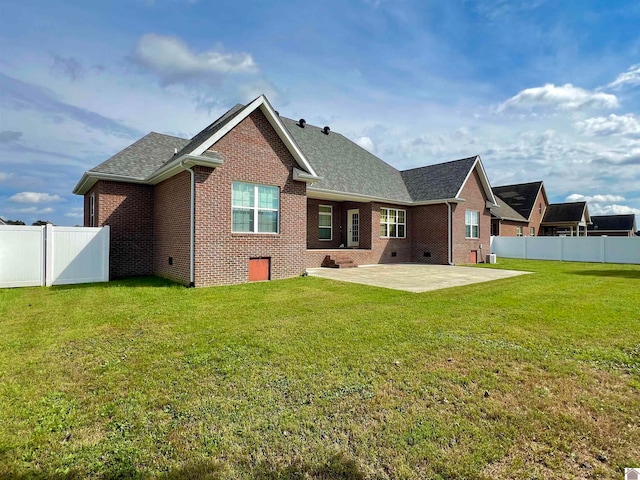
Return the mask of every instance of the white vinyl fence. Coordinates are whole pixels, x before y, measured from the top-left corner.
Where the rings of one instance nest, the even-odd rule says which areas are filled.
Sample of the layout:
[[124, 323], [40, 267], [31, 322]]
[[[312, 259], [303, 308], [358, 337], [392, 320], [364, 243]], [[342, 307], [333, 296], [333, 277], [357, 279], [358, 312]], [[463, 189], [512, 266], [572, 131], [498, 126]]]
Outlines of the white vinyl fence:
[[45, 286], [80, 283], [104, 282], [109, 280], [109, 227], [95, 228], [80, 227], [32, 226], [4, 226], [0, 227], [0, 287]]
[[613, 263], [640, 264], [640, 237], [609, 237], [605, 236], [597, 237], [510, 237], [496, 236], [491, 238], [491, 252], [499, 257], [510, 258], [548, 260], [606, 263]]

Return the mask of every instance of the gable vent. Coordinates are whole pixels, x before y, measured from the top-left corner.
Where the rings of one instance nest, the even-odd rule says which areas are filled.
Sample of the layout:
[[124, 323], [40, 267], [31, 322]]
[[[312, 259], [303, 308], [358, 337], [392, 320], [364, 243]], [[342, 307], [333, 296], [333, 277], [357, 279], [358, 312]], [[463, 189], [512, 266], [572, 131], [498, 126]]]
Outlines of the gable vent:
[[322, 131], [325, 135], [329, 135], [330, 131], [330, 127], [329, 126], [325, 126]]
[[304, 128], [306, 124], [306, 120], [302, 118], [299, 121], [298, 125], [302, 128]]

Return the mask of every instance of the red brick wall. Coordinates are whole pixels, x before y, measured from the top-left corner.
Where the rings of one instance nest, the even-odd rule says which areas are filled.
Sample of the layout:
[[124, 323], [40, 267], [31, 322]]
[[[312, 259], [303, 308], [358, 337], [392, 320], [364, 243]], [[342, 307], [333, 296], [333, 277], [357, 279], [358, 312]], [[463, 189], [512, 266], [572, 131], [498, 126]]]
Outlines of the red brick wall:
[[[446, 204], [436, 204], [434, 205], [416, 206], [411, 209], [412, 219], [411, 254], [411, 261], [432, 264], [448, 264], [448, 208]], [[426, 257], [425, 253], [431, 255]]]
[[[477, 170], [474, 170], [473, 174], [468, 179], [459, 196], [467, 201], [452, 206], [453, 210], [452, 226], [453, 228], [453, 264], [459, 264], [470, 263], [470, 259], [471, 251], [476, 250], [478, 253], [478, 262], [484, 261], [484, 256], [490, 252], [490, 229], [491, 218], [489, 209], [486, 208], [486, 202], [487, 198], [482, 187]], [[465, 224], [465, 214], [466, 210], [480, 211], [479, 239], [466, 239]]]
[[[528, 227], [535, 227], [535, 236], [538, 236], [540, 231], [540, 224], [545, 212], [548, 205], [543, 194], [542, 193], [542, 188], [539, 192], [534, 205]], [[525, 235], [530, 237], [530, 229], [527, 227]], [[539, 208], [540, 204], [542, 206], [541, 213]]]
[[110, 278], [114, 279], [135, 276], [153, 274], [153, 187], [145, 185], [100, 180], [85, 196], [85, 224], [88, 224], [88, 199], [91, 192], [96, 192], [95, 216], [97, 226], [110, 226]]
[[[342, 244], [346, 244], [346, 212], [343, 208], [343, 202], [328, 201], [313, 199], [307, 199], [307, 248], [314, 249], [330, 249], [337, 248]], [[332, 222], [333, 228], [331, 241], [323, 240], [319, 240], [319, 205], [329, 205], [333, 207], [332, 216], [333, 214]]]
[[[271, 279], [278, 279], [296, 276], [304, 272], [305, 260], [307, 220], [306, 184], [292, 181], [292, 170], [297, 164], [262, 112], [256, 110], [210, 148], [222, 155], [225, 164], [215, 169], [195, 167], [196, 177], [196, 286], [222, 285], [248, 282], [249, 259], [256, 257], [271, 257]], [[280, 187], [280, 234], [231, 234], [231, 194], [233, 180]]]
[[[530, 236], [530, 232], [529, 227], [527, 223], [502, 220], [500, 224], [500, 236], [517, 236], [517, 227], [522, 227], [523, 231], [523, 236]], [[536, 228], [536, 235], [538, 233]]]
[[[154, 227], [153, 242], [153, 274], [188, 285], [190, 280], [190, 173], [185, 171], [160, 183], [154, 187], [153, 204]], [[170, 256], [172, 260], [172, 265], [168, 264]]]

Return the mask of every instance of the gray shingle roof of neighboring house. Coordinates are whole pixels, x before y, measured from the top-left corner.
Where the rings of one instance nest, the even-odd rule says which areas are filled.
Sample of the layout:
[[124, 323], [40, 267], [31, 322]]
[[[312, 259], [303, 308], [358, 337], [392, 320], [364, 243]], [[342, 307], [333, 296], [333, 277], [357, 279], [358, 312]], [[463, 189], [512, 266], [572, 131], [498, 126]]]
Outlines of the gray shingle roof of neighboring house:
[[593, 224], [588, 226], [588, 231], [606, 231], [635, 232], [636, 227], [635, 220], [635, 214], [624, 214], [620, 215], [591, 216], [591, 220]]
[[142, 180], [149, 176], [174, 156], [175, 149], [181, 150], [189, 141], [181, 138], [152, 132], [142, 138], [99, 165], [90, 170], [90, 172], [103, 173], [124, 176]]
[[541, 223], [543, 224], [548, 223], [573, 223], [580, 222], [585, 212], [586, 202], [571, 202], [573, 203], [550, 204], [547, 208]]
[[476, 160], [478, 156], [474, 156], [458, 160], [406, 170], [400, 173], [414, 202], [455, 198], [463, 184]]
[[537, 195], [544, 182], [538, 181], [527, 183], [501, 186], [492, 188], [493, 193], [497, 195], [514, 210], [525, 219], [529, 219], [534, 208]]
[[309, 188], [356, 194], [397, 201], [408, 202], [412, 200], [399, 171], [339, 133], [331, 132], [327, 135], [321, 128], [307, 124], [302, 128], [297, 121], [284, 117], [280, 117], [316, 172], [323, 179]]
[[506, 220], [511, 221], [522, 222], [526, 223], [529, 221], [512, 208], [498, 195], [494, 191], [494, 195], [497, 203], [498, 204], [490, 209], [491, 215], [501, 220]]
[[0, 225], [6, 225], [6, 223], [0, 216]]

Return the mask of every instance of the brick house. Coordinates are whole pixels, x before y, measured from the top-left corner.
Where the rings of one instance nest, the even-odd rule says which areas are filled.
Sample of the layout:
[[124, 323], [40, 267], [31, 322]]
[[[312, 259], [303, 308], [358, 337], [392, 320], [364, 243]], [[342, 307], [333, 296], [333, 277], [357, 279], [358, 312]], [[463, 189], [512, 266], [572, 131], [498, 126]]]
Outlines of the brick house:
[[612, 236], [633, 237], [637, 231], [635, 214], [622, 214], [618, 215], [606, 215], [592, 216], [590, 217], [592, 224], [588, 225], [587, 234], [589, 236]]
[[501, 186], [492, 188], [497, 204], [491, 208], [492, 223], [491, 228], [492, 235], [499, 236], [535, 236], [541, 234], [540, 226], [549, 204], [544, 185], [542, 181]]
[[414, 262], [445, 264], [476, 263], [489, 251], [491, 208], [497, 205], [479, 156], [403, 171], [397, 170], [338, 133], [280, 116], [262, 95], [246, 106], [237, 105], [190, 140], [151, 133], [84, 174], [73, 191], [84, 196], [85, 226], [111, 225], [111, 278], [154, 274], [194, 286], [234, 284], [254, 280], [289, 278], [303, 273], [307, 268], [320, 266], [330, 260], [349, 260], [359, 264]]

